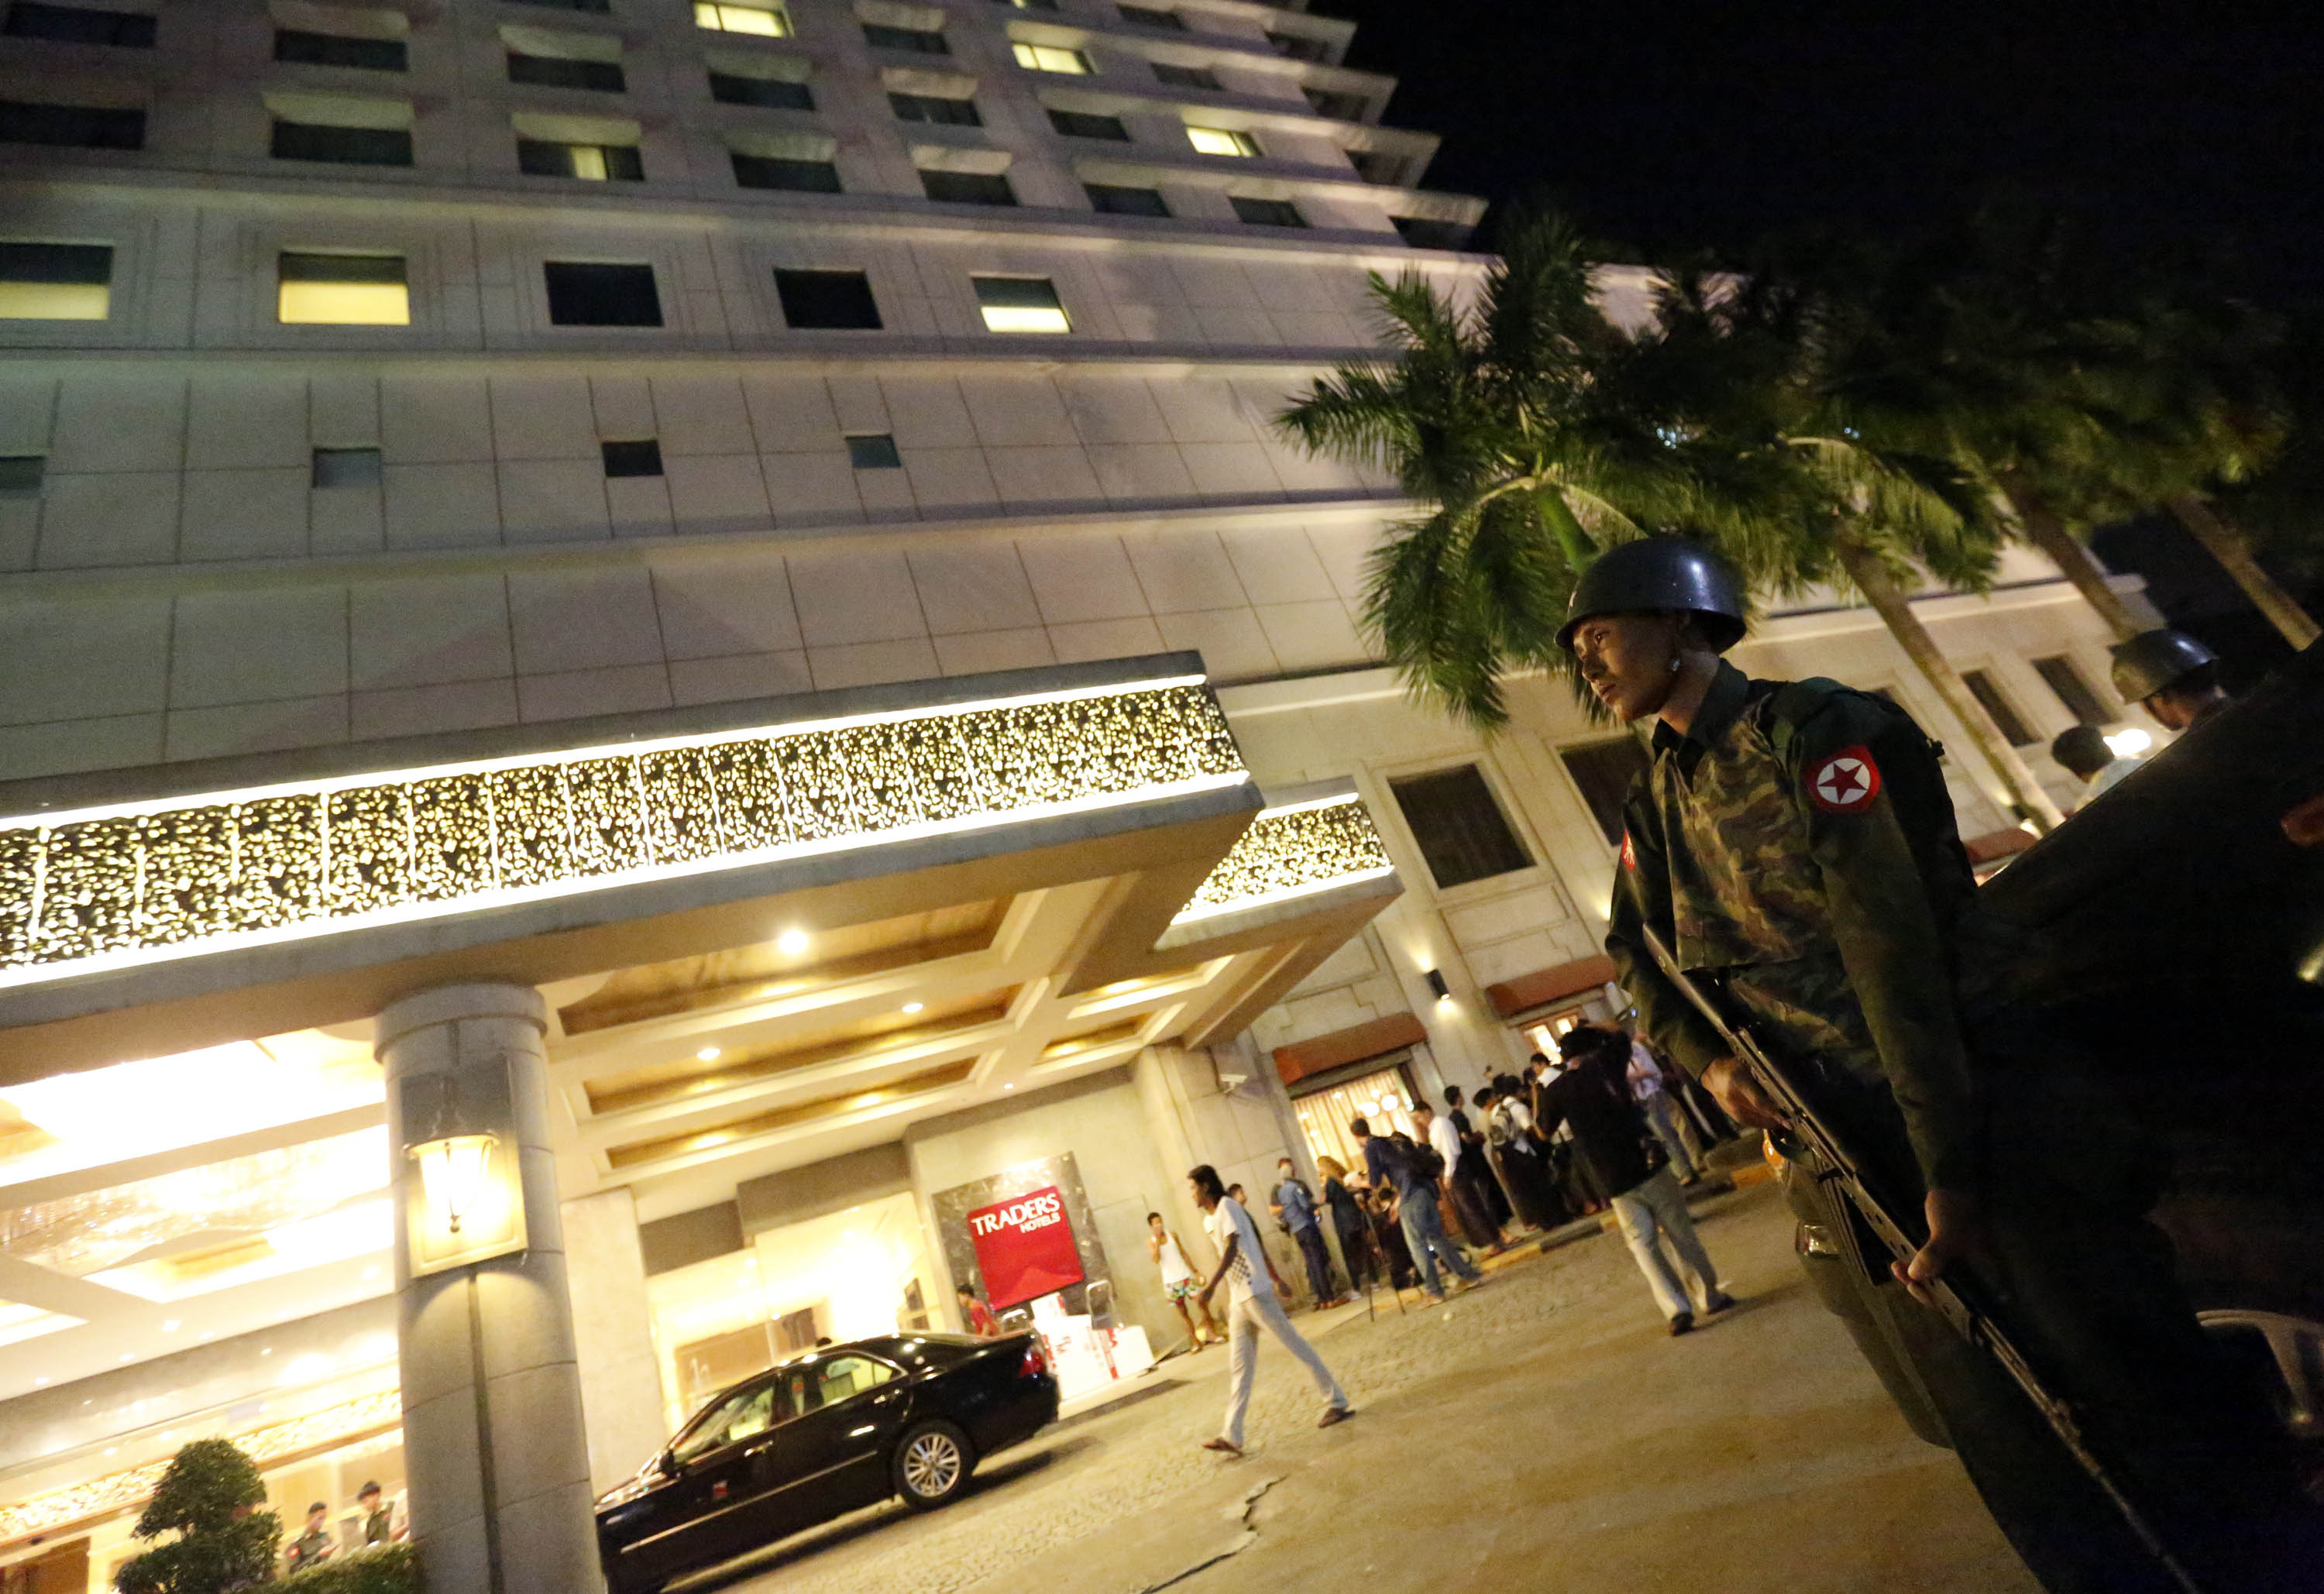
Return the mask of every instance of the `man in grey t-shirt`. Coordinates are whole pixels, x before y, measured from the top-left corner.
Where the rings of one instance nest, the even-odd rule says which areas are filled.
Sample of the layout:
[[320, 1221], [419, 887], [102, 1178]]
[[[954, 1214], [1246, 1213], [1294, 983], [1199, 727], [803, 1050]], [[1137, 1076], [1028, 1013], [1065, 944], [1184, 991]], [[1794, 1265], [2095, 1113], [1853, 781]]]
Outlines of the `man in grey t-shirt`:
[[1222, 1282], [1229, 1283], [1230, 1381], [1228, 1405], [1221, 1434], [1204, 1442], [1204, 1448], [1237, 1456], [1242, 1452], [1245, 1417], [1255, 1377], [1258, 1335], [1261, 1326], [1275, 1336], [1307, 1369], [1327, 1403], [1317, 1425], [1327, 1427], [1344, 1420], [1352, 1407], [1321, 1358], [1288, 1322], [1264, 1264], [1258, 1230], [1240, 1203], [1229, 1197], [1214, 1166], [1203, 1164], [1186, 1175], [1194, 1201], [1206, 1215], [1205, 1227], [1220, 1250], [1221, 1260], [1197, 1297], [1204, 1311]]

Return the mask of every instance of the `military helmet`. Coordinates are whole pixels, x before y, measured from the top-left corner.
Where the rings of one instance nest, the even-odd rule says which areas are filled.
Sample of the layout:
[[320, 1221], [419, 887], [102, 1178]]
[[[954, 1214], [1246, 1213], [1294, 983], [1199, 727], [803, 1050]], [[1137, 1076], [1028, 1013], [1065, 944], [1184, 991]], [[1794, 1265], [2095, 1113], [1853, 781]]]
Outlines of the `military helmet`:
[[1740, 585], [1726, 566], [1702, 547], [1678, 537], [1656, 536], [1619, 544], [1603, 553], [1583, 571], [1571, 596], [1566, 619], [1557, 636], [1558, 644], [1571, 652], [1572, 633], [1583, 621], [1602, 614], [1680, 611], [1702, 615], [1703, 633], [1714, 650], [1722, 653], [1739, 640], [1746, 631], [1745, 607]]
[[2126, 702], [2139, 703], [2181, 682], [2195, 672], [2216, 665], [2218, 657], [2199, 640], [2176, 629], [2160, 628], [2139, 633], [2113, 649], [2112, 681], [2116, 691]]

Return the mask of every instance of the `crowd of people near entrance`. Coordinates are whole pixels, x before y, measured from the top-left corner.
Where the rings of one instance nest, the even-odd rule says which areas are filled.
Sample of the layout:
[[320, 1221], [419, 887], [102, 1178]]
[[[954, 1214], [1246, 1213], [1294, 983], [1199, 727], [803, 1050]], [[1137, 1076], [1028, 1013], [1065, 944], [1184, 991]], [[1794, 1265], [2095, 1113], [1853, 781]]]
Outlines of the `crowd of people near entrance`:
[[[1250, 1247], [1276, 1299], [1329, 1310], [1374, 1291], [1415, 1292], [1431, 1305], [1481, 1282], [1480, 1261], [1573, 1221], [1611, 1212], [1674, 1334], [1729, 1304], [1687, 1219], [1683, 1191], [1702, 1182], [1706, 1144], [1733, 1132], [1724, 1115], [1666, 1071], [1644, 1042], [1617, 1024], [1580, 1024], [1560, 1039], [1558, 1058], [1535, 1053], [1522, 1076], [1506, 1073], [1469, 1095], [1458, 1085], [1444, 1088], [1443, 1110], [1416, 1101], [1405, 1123], [1354, 1118], [1346, 1127], [1359, 1151], [1353, 1166], [1327, 1153], [1315, 1158], [1320, 1191], [1284, 1156], [1263, 1205], [1299, 1260], [1304, 1293], [1289, 1285], [1262, 1243]], [[1194, 1350], [1224, 1341], [1227, 1330], [1202, 1304], [1205, 1282], [1183, 1239], [1151, 1212], [1148, 1249]], [[1222, 1186], [1222, 1202], [1250, 1217], [1257, 1207], [1240, 1184]]]

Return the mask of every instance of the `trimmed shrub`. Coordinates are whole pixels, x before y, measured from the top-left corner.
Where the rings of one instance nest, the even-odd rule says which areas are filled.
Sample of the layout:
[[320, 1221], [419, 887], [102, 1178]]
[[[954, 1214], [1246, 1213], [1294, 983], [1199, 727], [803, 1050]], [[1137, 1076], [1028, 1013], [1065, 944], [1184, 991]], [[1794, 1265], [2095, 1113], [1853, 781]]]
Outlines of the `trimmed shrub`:
[[275, 1512], [262, 1510], [266, 1495], [255, 1465], [236, 1447], [225, 1440], [201, 1440], [188, 1444], [176, 1454], [134, 1531], [139, 1541], [159, 1540], [174, 1532], [178, 1536], [139, 1553], [122, 1566], [115, 1582], [121, 1594], [218, 1594], [271, 1580], [281, 1526]]
[[346, 1552], [307, 1571], [293, 1573], [283, 1586], [298, 1594], [421, 1594], [426, 1585], [416, 1547], [407, 1543], [387, 1544]]

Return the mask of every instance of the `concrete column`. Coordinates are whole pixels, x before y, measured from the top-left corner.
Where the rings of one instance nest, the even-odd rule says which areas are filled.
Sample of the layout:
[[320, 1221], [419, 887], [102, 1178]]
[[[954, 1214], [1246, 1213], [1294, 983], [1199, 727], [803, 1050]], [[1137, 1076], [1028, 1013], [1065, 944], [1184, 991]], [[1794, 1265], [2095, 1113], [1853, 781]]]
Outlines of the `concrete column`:
[[[386, 1071], [392, 1153], [404, 1442], [412, 1525], [431, 1588], [467, 1594], [594, 1594], [603, 1587], [595, 1539], [590, 1475], [559, 1209], [549, 1138], [543, 1040], [548, 1009], [536, 990], [521, 985], [480, 984], [443, 987], [395, 1001], [376, 1020], [375, 1050]], [[407, 1184], [420, 1175], [402, 1148], [414, 1127], [401, 1122], [401, 1081], [413, 1076], [503, 1065], [510, 1075], [528, 1239], [527, 1251], [413, 1280], [404, 1213]]]
[[574, 1328], [593, 1488], [601, 1493], [632, 1476], [648, 1458], [659, 1452], [666, 1440], [661, 1385], [633, 1194], [624, 1186], [562, 1204]]

